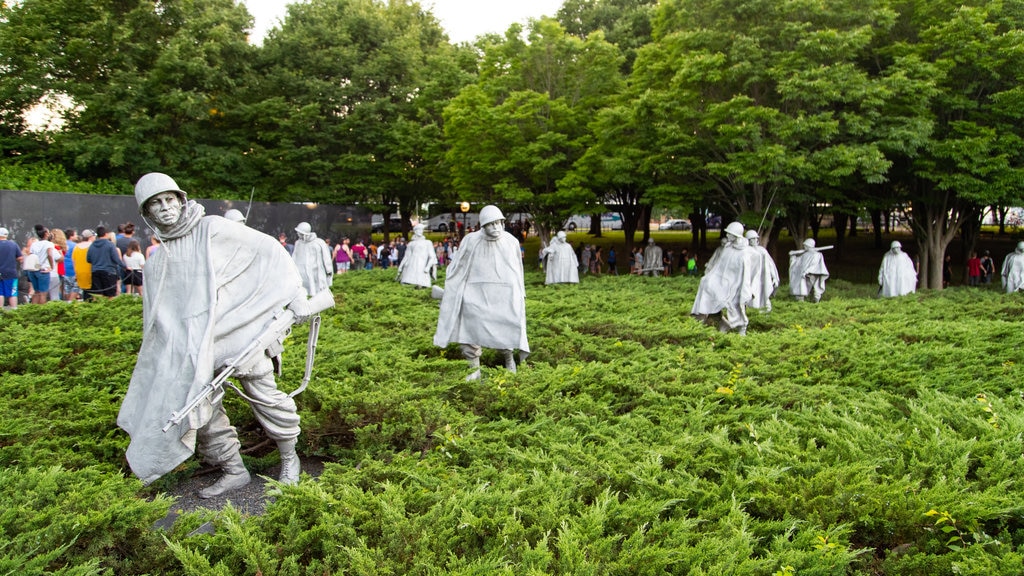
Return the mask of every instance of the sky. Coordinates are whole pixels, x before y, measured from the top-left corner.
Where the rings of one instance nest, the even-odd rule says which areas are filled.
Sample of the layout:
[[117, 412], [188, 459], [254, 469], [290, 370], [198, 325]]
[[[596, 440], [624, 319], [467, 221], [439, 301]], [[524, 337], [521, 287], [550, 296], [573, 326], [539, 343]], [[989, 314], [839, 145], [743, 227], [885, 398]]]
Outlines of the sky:
[[[530, 18], [538, 18], [542, 16], [554, 16], [562, 5], [562, 0], [420, 0], [421, 5], [431, 10], [446, 30], [451, 41], [456, 42], [471, 41], [479, 35], [490, 32], [503, 33], [510, 24], [517, 22], [524, 23]], [[248, 10], [255, 18], [252, 43], [260, 43], [267, 30], [278, 25], [286, 13], [286, 5], [296, 0], [244, 0]]]

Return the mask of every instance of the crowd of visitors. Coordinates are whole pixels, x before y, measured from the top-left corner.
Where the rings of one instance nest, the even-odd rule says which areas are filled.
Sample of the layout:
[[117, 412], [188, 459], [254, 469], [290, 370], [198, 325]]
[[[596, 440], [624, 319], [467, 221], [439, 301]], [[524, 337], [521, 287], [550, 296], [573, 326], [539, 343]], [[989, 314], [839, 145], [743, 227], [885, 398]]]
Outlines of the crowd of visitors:
[[116, 231], [108, 231], [104, 226], [80, 231], [74, 228], [52, 229], [37, 223], [21, 247], [9, 237], [9, 230], [0, 226], [0, 288], [3, 292], [3, 302], [6, 307], [15, 308], [20, 304], [43, 304], [50, 301], [89, 300], [96, 297], [112, 298], [121, 292], [141, 297], [143, 288], [143, 271], [146, 259], [158, 242], [154, 241], [149, 251], [143, 251], [138, 240], [134, 238], [135, 225], [129, 222], [118, 226]]

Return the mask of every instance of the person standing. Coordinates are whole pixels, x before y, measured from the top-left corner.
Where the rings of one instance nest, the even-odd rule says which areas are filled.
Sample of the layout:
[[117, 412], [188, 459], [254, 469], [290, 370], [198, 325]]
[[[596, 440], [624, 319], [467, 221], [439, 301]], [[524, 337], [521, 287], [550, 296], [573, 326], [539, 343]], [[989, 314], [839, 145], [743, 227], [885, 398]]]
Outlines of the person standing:
[[8, 239], [9, 233], [8, 229], [0, 226], [0, 300], [0, 308], [6, 305], [13, 309], [18, 307], [18, 285], [19, 265], [23, 258], [20, 249], [16, 243]]
[[968, 286], [979, 286], [981, 277], [981, 260], [978, 256], [976, 251], [972, 251], [966, 263], [968, 282]]
[[[203, 207], [187, 196], [168, 175], [149, 172], [135, 184], [135, 196], [142, 216], [164, 243], [147, 264], [148, 285], [143, 297], [143, 335], [138, 359], [116, 421], [131, 437], [126, 456], [133, 472], [147, 485], [170, 471], [197, 452], [206, 461], [224, 472], [213, 485], [198, 491], [201, 498], [214, 497], [249, 484], [251, 478], [241, 457], [239, 439], [224, 410], [222, 389], [214, 392], [176, 423], [168, 417], [198, 397], [219, 372], [232, 367], [265, 434], [276, 443], [281, 456], [280, 482], [292, 484], [299, 480], [300, 464], [295, 448], [300, 429], [294, 399], [277, 389], [274, 374], [282, 347], [277, 320], [306, 320], [325, 306], [312, 306], [291, 257], [280, 243], [268, 235], [217, 216], [206, 216]], [[251, 348], [256, 342], [267, 349]]]
[[342, 274], [347, 273], [351, 268], [353, 260], [353, 254], [352, 249], [350, 246], [350, 240], [348, 237], [344, 237], [341, 242], [335, 248], [335, 261], [337, 264], [337, 273]]
[[75, 229], [67, 229], [65, 232], [67, 249], [64, 256], [64, 274], [62, 278], [62, 289], [65, 299], [69, 301], [77, 300], [81, 298], [81, 291], [77, 283], [77, 273], [72, 256], [75, 248], [80, 241], [80, 237]]
[[90, 301], [92, 297], [91, 289], [92, 285], [92, 268], [87, 259], [88, 249], [90, 248], [95, 237], [95, 233], [90, 229], [84, 229], [80, 236], [80, 241], [76, 244], [75, 249], [71, 251], [71, 256], [76, 273], [76, 283], [81, 292], [82, 301]]
[[31, 298], [32, 303], [41, 304], [48, 302], [51, 285], [51, 272], [56, 270], [56, 259], [54, 245], [50, 240], [51, 236], [49, 230], [41, 225], [37, 224], [34, 229], [36, 236], [36, 241], [30, 246], [30, 251], [38, 262], [38, 267], [34, 269], [29, 269], [28, 276], [34, 292]]
[[118, 294], [118, 282], [122, 275], [124, 268], [123, 260], [114, 243], [108, 239], [106, 227], [98, 226], [96, 230], [96, 238], [92, 243], [87, 252], [87, 262], [91, 265], [92, 273], [92, 279], [91, 294], [112, 298]]
[[513, 350], [519, 348], [521, 361], [530, 352], [526, 334], [525, 281], [518, 240], [504, 229], [505, 218], [497, 206], [487, 205], [479, 212], [479, 220], [482, 229], [466, 235], [448, 268], [446, 282], [441, 298], [438, 322], [433, 341], [436, 346], [445, 347], [450, 343], [458, 343], [472, 371], [466, 381], [478, 380], [481, 376], [480, 359], [483, 347], [500, 350], [505, 360], [505, 368], [512, 372], [517, 370]]
[[143, 292], [143, 270], [146, 260], [138, 240], [133, 238], [128, 242], [123, 259], [125, 267], [124, 280], [126, 294], [142, 296]]
[[990, 254], [989, 250], [985, 250], [980, 260], [981, 272], [981, 283], [986, 285], [991, 283], [992, 279], [995, 275], [996, 271], [994, 261]]
[[914, 264], [909, 255], [903, 252], [899, 241], [893, 241], [889, 250], [884, 256], [878, 273], [879, 295], [884, 298], [901, 296], [916, 292], [917, 274]]

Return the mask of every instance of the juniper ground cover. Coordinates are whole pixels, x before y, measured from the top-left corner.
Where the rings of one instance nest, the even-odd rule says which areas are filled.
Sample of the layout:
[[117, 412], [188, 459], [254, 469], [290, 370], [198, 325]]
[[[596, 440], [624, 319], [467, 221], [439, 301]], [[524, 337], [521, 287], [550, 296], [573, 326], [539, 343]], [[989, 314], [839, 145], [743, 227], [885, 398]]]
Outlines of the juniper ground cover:
[[[483, 382], [465, 383], [466, 366], [455, 346], [442, 351], [431, 344], [438, 308], [427, 292], [395, 284], [393, 270], [341, 275], [334, 281], [339, 306], [325, 315], [313, 382], [299, 402], [303, 423], [300, 450], [328, 461], [321, 477], [274, 489], [276, 497], [263, 516], [245, 516], [232, 509], [187, 513], [168, 532], [151, 528], [173, 505], [160, 491], [199, 466], [193, 461], [152, 487], [142, 488], [122, 461], [127, 438], [114, 423], [141, 338], [141, 304], [135, 299], [23, 308], [0, 316], [0, 572], [24, 574], [731, 574], [776, 575], [901, 574], [1020, 574], [1024, 565], [1022, 366], [1024, 299], [989, 289], [958, 288], [888, 300], [875, 299], [875, 286], [835, 279], [818, 305], [777, 298], [771, 314], [752, 313], [748, 336], [718, 333], [688, 317], [699, 278], [588, 277], [578, 286], [545, 287], [540, 272], [527, 272], [529, 335], [533, 352], [517, 374], [505, 372], [496, 353], [485, 352]], [[288, 342], [283, 389], [299, 383], [305, 335], [300, 327]], [[253, 429], [251, 413], [233, 399], [228, 411], [241, 430]], [[256, 473], [274, 463], [272, 453], [246, 459]], [[213, 521], [215, 534], [189, 534], [206, 521]]]

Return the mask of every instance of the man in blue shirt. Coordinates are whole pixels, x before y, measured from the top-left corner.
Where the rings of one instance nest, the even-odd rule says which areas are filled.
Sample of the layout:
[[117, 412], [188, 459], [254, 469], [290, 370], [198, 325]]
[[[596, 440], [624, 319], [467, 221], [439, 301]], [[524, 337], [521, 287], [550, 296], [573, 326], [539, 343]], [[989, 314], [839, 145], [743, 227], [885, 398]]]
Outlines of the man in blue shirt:
[[[0, 226], [0, 299], [6, 300], [7, 304], [12, 308], [17, 308], [17, 291], [18, 265], [22, 258], [21, 252], [16, 243], [8, 239], [9, 230]], [[0, 301], [0, 309], [4, 302]]]
[[107, 230], [102, 225], [96, 228], [96, 238], [88, 250], [87, 260], [92, 266], [92, 294], [112, 298], [117, 295], [117, 284], [124, 267], [120, 254], [115, 246], [107, 237]]

